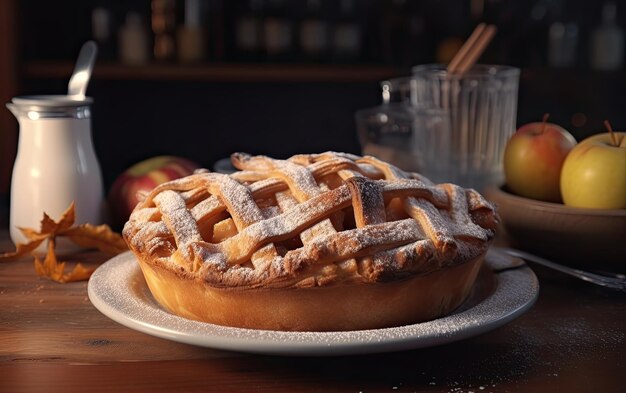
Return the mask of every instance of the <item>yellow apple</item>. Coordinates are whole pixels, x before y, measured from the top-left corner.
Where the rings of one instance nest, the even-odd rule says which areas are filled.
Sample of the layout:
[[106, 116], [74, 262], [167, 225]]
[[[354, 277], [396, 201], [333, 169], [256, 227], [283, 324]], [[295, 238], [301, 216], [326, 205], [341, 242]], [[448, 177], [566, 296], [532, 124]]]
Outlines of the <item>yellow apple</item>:
[[614, 132], [614, 141], [609, 133], [597, 134], [582, 141], [570, 152], [563, 165], [561, 177], [561, 190], [564, 202], [568, 206], [604, 209], [626, 209], [626, 132]]
[[560, 187], [560, 175], [563, 162], [570, 151], [576, 144], [574, 137], [566, 130], [555, 124], [544, 122], [528, 123], [518, 129], [507, 142], [504, 153], [504, 170], [507, 187], [514, 193], [521, 196], [544, 201], [555, 202], [561, 202]]

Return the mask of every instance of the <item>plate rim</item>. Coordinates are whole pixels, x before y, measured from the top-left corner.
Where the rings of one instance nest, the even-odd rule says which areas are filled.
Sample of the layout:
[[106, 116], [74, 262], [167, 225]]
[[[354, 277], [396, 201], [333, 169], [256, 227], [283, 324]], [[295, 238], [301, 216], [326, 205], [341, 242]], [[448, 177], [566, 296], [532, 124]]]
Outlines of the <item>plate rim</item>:
[[[134, 255], [129, 251], [112, 258], [100, 265], [92, 275], [88, 283], [88, 296], [94, 307], [107, 317], [124, 326], [149, 335], [182, 343], [209, 348], [248, 353], [289, 356], [328, 356], [370, 354], [431, 347], [466, 339], [495, 329], [515, 319], [532, 307], [539, 295], [539, 282], [533, 271], [524, 263], [512, 263], [511, 268], [495, 269], [488, 254], [485, 263], [492, 268], [496, 283], [494, 291], [479, 302], [465, 310], [427, 322], [397, 327], [343, 332], [294, 332], [259, 330], [223, 326], [191, 320], [172, 314], [160, 307], [150, 294], [151, 304], [140, 297], [134, 296], [131, 288], [133, 277], [139, 275], [145, 291], [149, 294], [143, 275]], [[484, 313], [482, 320], [479, 308], [491, 309], [490, 313]], [[126, 294], [125, 298], [116, 297], [116, 291]], [[447, 330], [437, 330], [438, 326], [448, 326]], [[414, 334], [420, 330], [431, 334]], [[520, 285], [524, 296], [519, 296]], [[455, 320], [466, 321], [455, 325]], [[506, 256], [512, 261], [517, 258]]]

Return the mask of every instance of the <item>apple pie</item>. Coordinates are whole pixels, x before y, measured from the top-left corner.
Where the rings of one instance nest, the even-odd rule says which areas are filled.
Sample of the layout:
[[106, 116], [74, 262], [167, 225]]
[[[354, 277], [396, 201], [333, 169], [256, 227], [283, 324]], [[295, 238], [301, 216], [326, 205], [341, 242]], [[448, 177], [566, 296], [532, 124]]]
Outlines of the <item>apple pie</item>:
[[396, 326], [430, 320], [449, 313], [461, 304], [469, 294], [496, 228], [498, 219], [494, 207], [476, 191], [451, 184], [435, 184], [419, 174], [405, 172], [374, 157], [328, 152], [320, 154], [296, 155], [286, 160], [236, 153], [231, 158], [238, 171], [229, 175], [200, 171], [190, 176], [159, 185], [138, 204], [124, 228], [123, 235], [137, 259], [153, 297], [167, 310], [182, 317], [226, 326], [259, 329], [301, 331], [355, 330]]

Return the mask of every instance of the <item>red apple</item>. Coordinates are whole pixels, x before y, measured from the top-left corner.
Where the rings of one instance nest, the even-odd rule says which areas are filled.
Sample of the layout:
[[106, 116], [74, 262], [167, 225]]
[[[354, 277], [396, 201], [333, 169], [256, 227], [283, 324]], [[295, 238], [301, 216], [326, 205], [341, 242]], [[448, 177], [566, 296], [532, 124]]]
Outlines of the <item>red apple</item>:
[[576, 145], [576, 141], [570, 133], [558, 125], [546, 122], [548, 116], [544, 116], [544, 121], [527, 124], [519, 128], [506, 144], [504, 155], [504, 169], [507, 186], [512, 192], [521, 196], [544, 201], [555, 202], [561, 202], [560, 185], [560, 174], [563, 163], [570, 150]]
[[109, 192], [108, 200], [112, 215], [113, 225], [120, 226], [127, 220], [130, 214], [139, 201], [139, 194], [148, 192], [159, 184], [192, 174], [195, 169], [199, 168], [199, 165], [187, 159], [174, 156], [158, 156], [140, 162], [127, 169], [115, 180]]

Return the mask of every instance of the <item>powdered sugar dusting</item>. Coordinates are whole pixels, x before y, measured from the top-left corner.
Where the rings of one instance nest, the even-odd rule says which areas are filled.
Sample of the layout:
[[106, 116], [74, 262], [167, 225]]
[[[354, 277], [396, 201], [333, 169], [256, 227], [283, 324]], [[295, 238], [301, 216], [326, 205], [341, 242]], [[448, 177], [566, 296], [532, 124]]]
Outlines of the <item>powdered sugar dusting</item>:
[[202, 201], [195, 206], [191, 209], [191, 213], [195, 221], [199, 221], [209, 216], [213, 216], [220, 211], [223, 211], [226, 207], [217, 196], [213, 195], [208, 198]]
[[262, 240], [269, 241], [282, 237], [287, 234], [296, 232], [299, 228], [303, 228], [315, 222], [320, 220], [329, 209], [339, 208], [350, 200], [350, 194], [346, 186], [330, 191], [333, 195], [333, 198], [325, 198], [325, 200], [330, 199], [327, 204], [319, 203], [315, 198], [296, 206], [283, 214], [266, 220], [260, 221], [246, 228], [237, 235], [224, 241], [224, 249], [227, 250], [227, 259], [233, 263], [242, 263], [252, 252]]
[[[328, 218], [309, 228], [302, 231], [300, 238], [304, 245], [308, 244], [316, 238], [316, 237], [324, 235], [330, 235], [336, 232], [332, 224]], [[297, 202], [289, 192], [279, 192], [276, 196], [277, 201], [282, 211], [288, 211], [294, 208], [298, 205]]]
[[288, 183], [292, 193], [301, 202], [320, 194], [319, 188], [312, 174], [305, 168], [287, 161], [279, 162], [274, 160], [277, 170], [284, 176], [284, 180]]
[[[464, 261], [483, 253], [494, 233], [488, 216], [495, 216], [493, 209], [479, 194], [451, 185], [435, 185], [421, 176], [406, 172], [372, 157], [362, 157], [328, 152], [323, 154], [295, 156], [288, 160], [276, 160], [268, 157], [234, 154], [233, 161], [242, 171], [229, 176], [215, 173], [200, 173], [159, 186], [133, 214], [124, 232], [133, 250], [142, 250], [149, 242], [151, 250], [159, 250], [159, 256], [171, 249], [195, 250], [193, 257], [205, 261], [202, 271], [208, 281], [215, 280], [219, 283], [231, 282], [235, 285], [255, 285], [263, 278], [273, 281], [278, 273], [286, 285], [298, 283], [297, 270], [303, 264], [319, 264], [319, 271], [334, 273], [348, 259], [373, 256], [383, 271], [396, 272], [421, 266], [424, 270]], [[215, 221], [225, 219], [224, 211], [228, 212], [239, 233], [234, 234], [234, 228], [216, 238], [211, 235]], [[304, 246], [294, 250], [280, 245], [280, 255], [272, 242], [280, 242], [299, 236]], [[161, 217], [151, 204], [153, 199], [158, 206], [168, 227], [149, 224]], [[198, 227], [199, 222], [207, 233], [207, 239], [203, 239]], [[353, 227], [355, 221], [357, 228], [338, 232], [334, 228]], [[391, 206], [390, 200], [405, 201]], [[385, 222], [387, 213], [395, 221]], [[222, 242], [216, 244], [206, 243], [215, 239]], [[163, 248], [155, 237], [162, 237]], [[234, 280], [238, 273], [242, 274], [241, 280]], [[359, 270], [349, 267], [351, 274]], [[176, 245], [170, 241], [173, 233]], [[276, 200], [279, 206], [270, 206]], [[347, 216], [354, 210], [354, 217]], [[478, 209], [480, 214], [471, 215]]]
[[385, 246], [389, 248], [395, 248], [392, 246], [402, 245], [419, 239], [420, 231], [416, 222], [412, 218], [397, 222], [378, 224], [341, 232], [328, 236], [323, 236], [297, 250], [291, 251], [284, 257], [289, 260], [313, 263], [319, 260], [326, 260], [330, 258], [344, 259], [364, 253], [370, 249], [379, 246]]
[[252, 224], [264, 219], [263, 215], [253, 198], [251, 192], [243, 185], [225, 175], [220, 178], [218, 184], [222, 199], [228, 208], [238, 229], [241, 230]]

